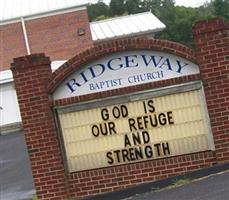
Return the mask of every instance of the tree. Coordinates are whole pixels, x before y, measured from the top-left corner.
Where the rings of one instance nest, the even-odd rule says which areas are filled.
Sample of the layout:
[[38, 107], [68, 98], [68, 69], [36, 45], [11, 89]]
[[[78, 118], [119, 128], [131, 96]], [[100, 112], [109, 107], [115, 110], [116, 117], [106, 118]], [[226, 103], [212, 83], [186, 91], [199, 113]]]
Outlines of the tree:
[[110, 12], [111, 16], [122, 15], [125, 11], [124, 0], [111, 0], [109, 5], [110, 7]]
[[214, 14], [217, 16], [221, 16], [225, 18], [227, 20], [229, 20], [229, 0], [215, 0], [213, 3], [214, 10]]
[[162, 4], [162, 0], [144, 0], [142, 3], [142, 7], [145, 9], [143, 10], [150, 11], [155, 15], [158, 16], [160, 12], [159, 10]]
[[163, 31], [156, 34], [156, 38], [166, 39], [182, 43], [188, 46], [193, 46], [192, 34], [192, 24], [196, 21], [197, 17], [195, 8], [190, 8], [174, 6], [175, 7], [162, 7], [160, 11], [160, 20], [166, 24], [166, 29]]
[[209, 2], [211, 3], [206, 2], [206, 3], [198, 8], [196, 8], [196, 12], [197, 12], [198, 19], [202, 20], [207, 19], [214, 17], [214, 10], [213, 3]]
[[175, 4], [174, 0], [161, 0], [161, 6], [163, 7], [167, 7], [167, 8], [171, 6], [174, 7], [175, 5]]
[[133, 14], [138, 13], [146, 11], [145, 10], [142, 4], [143, 1], [141, 0], [126, 0], [125, 3], [125, 7], [128, 13], [129, 14]]
[[186, 45], [191, 47], [193, 46], [192, 33], [192, 26], [195, 22], [199, 20], [206, 19], [216, 16], [221, 16], [228, 20], [229, 18], [229, 0], [213, 0], [210, 2], [203, 5], [198, 8], [194, 8], [181, 6], [175, 6], [174, 0], [111, 0], [109, 7], [101, 2], [99, 3], [102, 5], [91, 7], [89, 13], [90, 19], [103, 19], [109, 16], [117, 16], [122, 15], [125, 13], [132, 14], [147, 11], [151, 11], [155, 15], [166, 25], [166, 29], [156, 34], [156, 38], [166, 39], [182, 43]]
[[103, 18], [105, 18], [110, 15], [110, 10], [109, 6], [104, 3], [101, 1], [97, 2], [99, 3], [94, 4], [90, 4], [87, 9], [88, 11], [89, 20], [92, 21], [98, 18], [102, 15], [105, 17]]

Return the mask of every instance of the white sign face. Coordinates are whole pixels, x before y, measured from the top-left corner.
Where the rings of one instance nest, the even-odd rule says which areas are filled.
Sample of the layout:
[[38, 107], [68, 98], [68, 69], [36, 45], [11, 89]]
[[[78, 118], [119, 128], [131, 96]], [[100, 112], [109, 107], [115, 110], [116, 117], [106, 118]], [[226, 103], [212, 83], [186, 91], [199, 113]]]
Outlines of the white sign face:
[[209, 133], [199, 90], [192, 91], [135, 101], [118, 104], [113, 104], [108, 106], [78, 111], [66, 112], [59, 113], [60, 122], [65, 149], [68, 164], [68, 168], [70, 172], [86, 170], [98, 168], [108, 167], [137, 162], [197, 152], [210, 150]]
[[197, 65], [185, 59], [167, 53], [151, 51], [127, 51], [113, 54], [102, 58], [82, 67], [81, 69], [72, 74], [60, 84], [60, 86], [54, 91], [53, 96], [54, 100], [66, 98], [88, 94], [106, 91], [125, 87], [148, 83], [156, 81], [164, 80], [178, 77], [190, 75], [199, 73], [199, 69]]

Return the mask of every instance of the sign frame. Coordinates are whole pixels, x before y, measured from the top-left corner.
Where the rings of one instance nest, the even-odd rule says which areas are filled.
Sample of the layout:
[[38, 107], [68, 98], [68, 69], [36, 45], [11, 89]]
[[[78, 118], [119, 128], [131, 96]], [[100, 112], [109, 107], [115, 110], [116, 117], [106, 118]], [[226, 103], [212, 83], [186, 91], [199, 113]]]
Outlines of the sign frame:
[[[203, 118], [205, 122], [208, 133], [208, 138], [209, 150], [214, 151], [215, 147], [213, 137], [206, 101], [202, 81], [195, 81], [193, 82], [176, 85], [166, 87], [147, 90], [142, 91], [138, 92], [134, 92], [122, 95], [112, 96], [114, 97], [108, 97], [100, 99], [96, 99], [84, 102], [69, 105], [61, 106], [56, 106], [53, 108], [57, 130], [61, 148], [63, 160], [64, 160], [64, 166], [66, 173], [75, 173], [83, 171], [88, 171], [97, 169], [101, 168], [87, 169], [78, 171], [70, 171], [69, 169], [66, 150], [65, 149], [64, 139], [59, 117], [59, 114], [63, 113], [67, 113], [75, 111], [81, 111], [95, 108], [100, 107], [110, 106], [111, 105], [124, 103], [158, 97], [186, 92], [197, 90], [199, 90], [200, 94], [200, 100], [201, 106], [204, 112], [204, 116]], [[120, 166], [125, 164], [120, 164], [118, 165], [110, 166], [102, 167], [102, 168], [115, 167]], [[146, 162], [146, 159], [142, 161], [134, 162], [129, 164], [141, 162]], [[160, 159], [162, 158], [151, 159], [147, 160], [147, 161]], [[184, 153], [179, 155], [185, 155]], [[170, 158], [175, 156], [169, 156]], [[167, 158], [169, 157], [164, 157]]]

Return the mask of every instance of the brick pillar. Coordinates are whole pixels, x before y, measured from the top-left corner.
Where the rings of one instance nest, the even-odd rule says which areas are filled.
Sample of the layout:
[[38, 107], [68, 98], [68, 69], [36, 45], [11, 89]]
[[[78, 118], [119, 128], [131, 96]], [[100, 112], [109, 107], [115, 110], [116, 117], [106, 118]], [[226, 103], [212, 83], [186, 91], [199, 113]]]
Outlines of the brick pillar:
[[60, 148], [58, 144], [58, 140], [55, 128], [54, 119], [49, 104], [49, 98], [46, 89], [47, 82], [52, 72], [51, 73], [50, 59], [43, 54], [35, 54], [27, 56], [15, 58], [11, 68], [13, 74], [15, 86], [17, 93], [23, 125], [25, 137], [31, 163], [32, 171], [38, 199], [54, 200], [59, 199], [66, 199], [67, 195], [65, 181], [65, 177]]
[[202, 21], [197, 22], [193, 27], [193, 35], [196, 47], [196, 54], [204, 86], [208, 110], [213, 133], [216, 150], [216, 154], [218, 162], [224, 162], [229, 161], [229, 24], [225, 22], [222, 18], [215, 18], [210, 20]]

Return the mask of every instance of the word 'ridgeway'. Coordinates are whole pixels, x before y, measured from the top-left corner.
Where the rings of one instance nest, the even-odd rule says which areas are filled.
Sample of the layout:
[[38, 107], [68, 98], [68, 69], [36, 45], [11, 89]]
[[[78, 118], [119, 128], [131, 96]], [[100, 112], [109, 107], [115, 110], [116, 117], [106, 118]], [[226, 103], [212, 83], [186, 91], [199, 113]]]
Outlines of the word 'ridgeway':
[[[71, 93], [75, 92], [78, 88], [90, 81], [101, 76], [102, 75], [108, 70], [109, 71], [115, 71], [129, 69], [133, 68], [146, 67], [154, 69], [161, 69], [175, 72], [179, 74], [182, 74], [183, 70], [189, 64], [177, 59], [174, 59], [163, 56], [147, 55], [142, 55], [138, 54], [136, 55], [132, 54], [134, 55], [128, 55], [117, 57], [112, 58], [102, 63], [98, 63], [94, 65], [88, 67], [83, 71], [79, 73], [73, 78], [67, 81], [65, 85]], [[108, 83], [112, 86], [112, 84], [116, 85], [120, 85], [121, 84], [120, 79], [117, 78], [116, 81], [115, 81]], [[90, 86], [92, 90], [94, 89], [93, 85], [90, 85]], [[130, 81], [133, 82], [132, 78]]]

